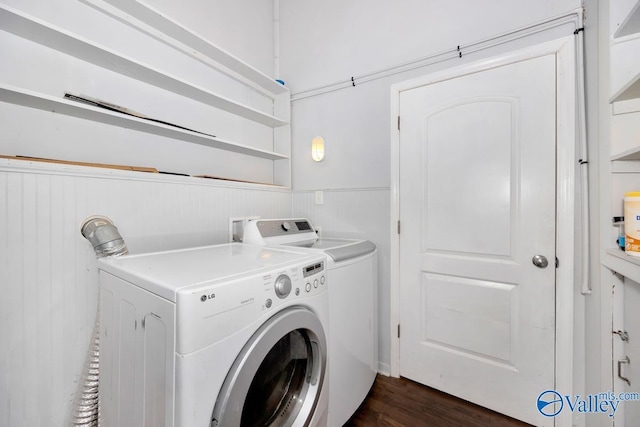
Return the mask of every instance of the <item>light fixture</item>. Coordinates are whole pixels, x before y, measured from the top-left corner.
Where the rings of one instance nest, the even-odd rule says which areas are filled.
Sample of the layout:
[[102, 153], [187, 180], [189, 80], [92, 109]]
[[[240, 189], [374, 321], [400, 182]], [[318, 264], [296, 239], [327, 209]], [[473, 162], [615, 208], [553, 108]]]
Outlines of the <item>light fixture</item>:
[[325, 151], [325, 141], [323, 137], [319, 136], [314, 138], [313, 137], [311, 151], [313, 161], [319, 162], [324, 159]]

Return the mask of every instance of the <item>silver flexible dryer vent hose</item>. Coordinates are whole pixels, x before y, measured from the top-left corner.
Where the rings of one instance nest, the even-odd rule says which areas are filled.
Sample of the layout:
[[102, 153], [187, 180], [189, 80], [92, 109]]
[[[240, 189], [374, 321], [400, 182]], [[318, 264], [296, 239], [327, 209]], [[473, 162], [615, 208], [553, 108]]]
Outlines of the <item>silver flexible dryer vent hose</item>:
[[99, 426], [99, 338], [99, 312], [96, 319], [86, 360], [83, 369], [76, 393], [72, 417], [72, 426]]
[[124, 241], [117, 229], [111, 220], [105, 217], [96, 216], [86, 219], [82, 226], [81, 231], [82, 235], [93, 245], [97, 257], [116, 256], [128, 254], [128, 250]]
[[[99, 425], [100, 416], [99, 407], [99, 345], [100, 341], [99, 330], [99, 309], [98, 309], [87, 356], [76, 394], [72, 416], [72, 426], [94, 427]], [[112, 221], [105, 217], [91, 217], [84, 222], [81, 228], [81, 233], [93, 246], [97, 257], [116, 256], [128, 254], [128, 250], [124, 241]]]

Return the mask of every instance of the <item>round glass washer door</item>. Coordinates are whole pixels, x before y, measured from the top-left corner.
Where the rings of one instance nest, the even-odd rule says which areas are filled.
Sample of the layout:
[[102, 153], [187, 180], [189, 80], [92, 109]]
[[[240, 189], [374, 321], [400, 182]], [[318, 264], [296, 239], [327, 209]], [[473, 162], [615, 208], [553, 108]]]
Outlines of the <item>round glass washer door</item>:
[[321, 322], [313, 312], [301, 307], [291, 307], [280, 312], [271, 318], [258, 329], [239, 354], [226, 377], [213, 410], [211, 427], [276, 427], [305, 426], [309, 424], [316, 408], [322, 387], [326, 369], [326, 338]]

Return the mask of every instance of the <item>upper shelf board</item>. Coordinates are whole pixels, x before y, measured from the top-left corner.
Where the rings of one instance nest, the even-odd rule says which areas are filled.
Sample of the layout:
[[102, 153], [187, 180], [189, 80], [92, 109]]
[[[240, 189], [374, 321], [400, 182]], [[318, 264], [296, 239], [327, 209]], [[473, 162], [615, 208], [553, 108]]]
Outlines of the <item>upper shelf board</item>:
[[610, 160], [615, 161], [636, 160], [640, 160], [640, 147], [635, 147], [633, 148], [620, 153], [615, 154], [611, 156]]
[[23, 106], [66, 115], [110, 125], [118, 126], [155, 135], [197, 144], [255, 157], [273, 160], [289, 159], [288, 156], [273, 152], [258, 149], [241, 144], [235, 143], [219, 138], [154, 122], [92, 106], [10, 86], [0, 84], [0, 101]]
[[30, 16], [0, 3], [0, 28], [14, 34], [104, 68], [206, 104], [258, 123], [275, 128], [287, 125], [289, 121], [265, 113], [248, 106], [241, 104], [165, 73], [150, 66], [140, 62], [57, 27], [51, 25], [37, 18]]
[[618, 28], [614, 34], [614, 38], [618, 38], [634, 34], [640, 32], [640, 1], [638, 1], [630, 12], [625, 19]]
[[[162, 12], [143, 2], [132, 0], [81, 0], [127, 24], [152, 36], [158, 40], [194, 58], [223, 72], [231, 77], [251, 86], [268, 95], [275, 96], [288, 93], [288, 89], [270, 77], [177, 22]], [[105, 6], [106, 3], [121, 12], [121, 14]], [[139, 25], [136, 21], [141, 21], [145, 25]], [[212, 61], [220, 66], [211, 65]], [[156, 30], [150, 32], [149, 27]]]
[[627, 100], [640, 98], [640, 73], [638, 73], [630, 81], [611, 97], [610, 103]]
[[640, 283], [640, 258], [628, 255], [622, 250], [615, 248], [611, 248], [606, 251], [606, 254], [601, 263], [606, 267], [636, 282]]

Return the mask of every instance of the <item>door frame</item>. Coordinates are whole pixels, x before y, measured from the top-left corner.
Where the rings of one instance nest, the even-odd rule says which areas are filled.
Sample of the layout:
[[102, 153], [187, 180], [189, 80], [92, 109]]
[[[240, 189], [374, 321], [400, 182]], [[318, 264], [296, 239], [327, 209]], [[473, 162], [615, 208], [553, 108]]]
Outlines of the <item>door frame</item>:
[[[398, 378], [400, 374], [400, 341], [398, 334], [400, 318], [400, 235], [397, 231], [400, 216], [399, 184], [400, 134], [398, 122], [400, 114], [400, 96], [402, 92], [428, 85], [510, 64], [553, 54], [556, 58], [556, 109], [557, 113], [556, 132], [556, 255], [560, 262], [556, 271], [555, 388], [565, 394], [574, 395], [574, 379], [573, 370], [574, 344], [575, 246], [574, 240], [577, 162], [576, 153], [576, 45], [573, 35], [552, 41], [524, 48], [511, 52], [395, 84], [391, 86], [391, 141], [390, 154], [391, 166], [390, 262], [390, 375]], [[572, 419], [570, 411], [563, 411], [555, 419], [555, 426], [572, 426]]]

